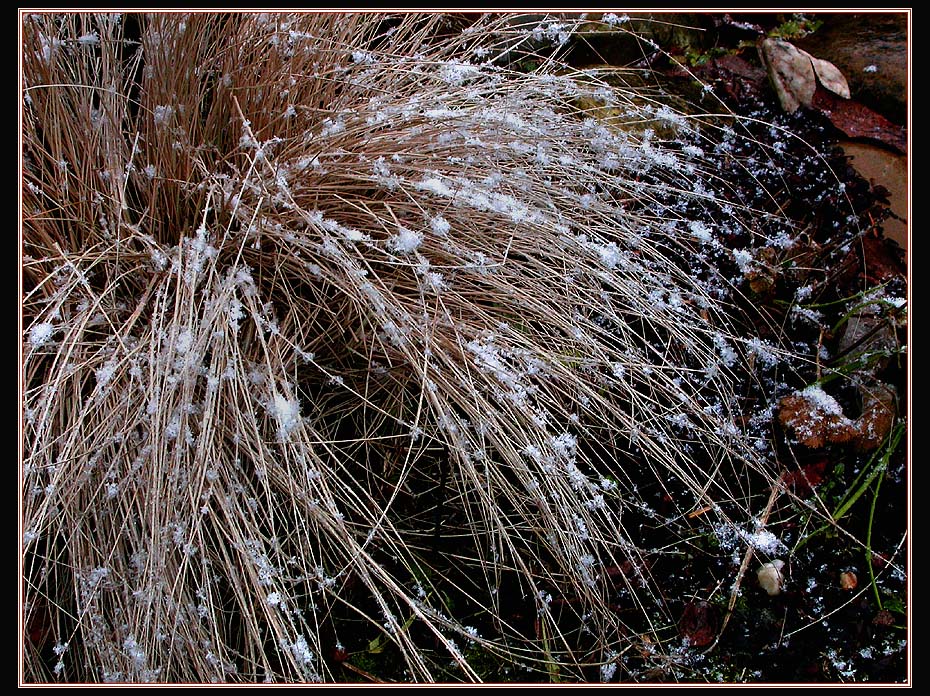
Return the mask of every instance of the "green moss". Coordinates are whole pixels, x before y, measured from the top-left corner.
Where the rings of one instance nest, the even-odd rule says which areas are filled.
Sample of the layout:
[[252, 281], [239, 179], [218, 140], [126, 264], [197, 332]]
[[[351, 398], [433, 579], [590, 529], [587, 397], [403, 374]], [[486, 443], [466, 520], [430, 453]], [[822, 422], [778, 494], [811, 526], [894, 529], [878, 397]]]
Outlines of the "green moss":
[[802, 38], [816, 31], [823, 25], [823, 21], [819, 19], [805, 17], [803, 14], [795, 14], [788, 20], [769, 32], [769, 37], [790, 40]]

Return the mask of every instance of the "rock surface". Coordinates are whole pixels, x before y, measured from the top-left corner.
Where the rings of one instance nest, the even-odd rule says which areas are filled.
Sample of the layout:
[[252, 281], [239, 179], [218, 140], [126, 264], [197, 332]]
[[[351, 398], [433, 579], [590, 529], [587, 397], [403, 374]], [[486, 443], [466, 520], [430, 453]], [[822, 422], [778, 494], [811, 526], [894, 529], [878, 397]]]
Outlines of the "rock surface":
[[793, 43], [821, 59], [829, 61], [838, 67], [847, 79], [853, 98], [900, 125], [907, 123], [908, 50], [908, 15], [903, 12], [857, 13], [816, 15], [825, 22], [822, 27], [812, 34]]

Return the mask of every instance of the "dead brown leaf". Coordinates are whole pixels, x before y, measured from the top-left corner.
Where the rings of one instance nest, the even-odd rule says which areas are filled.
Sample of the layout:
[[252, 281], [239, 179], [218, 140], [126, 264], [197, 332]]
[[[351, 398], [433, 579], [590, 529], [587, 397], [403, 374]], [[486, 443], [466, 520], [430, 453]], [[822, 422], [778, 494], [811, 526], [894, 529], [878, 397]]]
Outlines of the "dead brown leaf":
[[838, 68], [828, 61], [816, 58], [787, 41], [780, 39], [766, 38], [759, 45], [760, 57], [767, 70], [782, 107], [791, 114], [801, 106], [811, 107], [818, 82], [823, 85], [825, 89], [846, 99], [851, 96], [847, 81]]
[[821, 484], [824, 478], [828, 462], [824, 457], [810, 464], [805, 465], [799, 470], [786, 473], [784, 477], [784, 481], [791, 489], [795, 494], [802, 498], [807, 497], [815, 487]]
[[858, 585], [858, 579], [856, 574], [851, 571], [844, 571], [840, 573], [839, 584], [841, 589], [845, 591], [850, 591], [855, 590]]
[[906, 128], [895, 124], [857, 101], [841, 98], [824, 89], [817, 89], [814, 94], [810, 106], [824, 114], [835, 127], [851, 138], [870, 138], [893, 148], [906, 155], [908, 145]]
[[714, 607], [706, 601], [695, 601], [686, 604], [678, 626], [681, 635], [686, 638], [692, 647], [703, 647], [712, 643], [716, 635], [718, 620], [717, 613]]
[[783, 398], [779, 405], [779, 419], [782, 425], [791, 430], [804, 446], [815, 449], [822, 447], [827, 443], [838, 444], [848, 442], [856, 437], [858, 431], [853, 422], [843, 415], [826, 411], [799, 392]]
[[845, 99], [849, 99], [851, 95], [849, 87], [847, 82], [841, 71], [834, 65], [828, 61], [816, 58], [808, 54], [818, 79], [825, 88]]
[[896, 393], [893, 387], [882, 383], [874, 383], [861, 389], [863, 400], [863, 411], [856, 423], [858, 434], [856, 441], [857, 448], [862, 451], [870, 451], [876, 449], [888, 436], [894, 424], [896, 413]]

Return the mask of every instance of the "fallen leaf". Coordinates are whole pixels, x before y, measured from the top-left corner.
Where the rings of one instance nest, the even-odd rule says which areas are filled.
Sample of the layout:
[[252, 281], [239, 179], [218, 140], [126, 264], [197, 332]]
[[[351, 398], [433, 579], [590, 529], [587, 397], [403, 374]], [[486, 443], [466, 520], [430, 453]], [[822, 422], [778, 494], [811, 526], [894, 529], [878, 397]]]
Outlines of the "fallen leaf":
[[799, 470], [786, 473], [784, 480], [786, 484], [790, 487], [795, 494], [802, 498], [807, 497], [813, 490], [817, 486], [821, 484], [825, 476], [828, 460], [822, 458], [810, 464], [805, 465]]
[[[896, 330], [891, 320], [887, 317], [881, 315], [874, 305], [867, 305], [856, 310], [849, 316], [837, 347], [837, 357], [843, 364], [856, 365], [856, 374], [860, 376], [863, 384], [873, 379], [885, 369], [891, 360], [891, 356], [898, 346]], [[867, 410], [868, 397], [863, 390], [863, 411]]]
[[846, 591], [850, 591], [855, 590], [858, 585], [858, 579], [855, 573], [851, 571], [842, 571], [840, 575], [839, 583], [841, 588]]
[[782, 39], [766, 38], [759, 45], [760, 57], [767, 70], [782, 107], [791, 114], [801, 106], [811, 107], [817, 87], [818, 81], [827, 90], [846, 99], [850, 97], [849, 86], [841, 71], [828, 61], [816, 58], [805, 51]]
[[861, 451], [870, 451], [876, 449], [888, 436], [894, 424], [896, 412], [896, 392], [892, 386], [881, 383], [875, 383], [868, 385], [863, 385], [860, 390], [863, 398], [863, 411], [856, 423], [859, 433], [856, 439], [856, 446]]
[[764, 296], [772, 292], [775, 288], [776, 280], [775, 274], [767, 269], [753, 269], [746, 272], [745, 274], [752, 292], [757, 295]]
[[763, 247], [754, 257], [755, 264], [744, 273], [752, 292], [758, 295], [766, 295], [773, 291], [776, 285], [779, 264], [776, 250], [770, 247]]
[[863, 280], [872, 285], [878, 285], [893, 279], [906, 277], [906, 267], [902, 262], [898, 250], [885, 239], [867, 236], [861, 239], [861, 243], [865, 266], [862, 274]]
[[717, 627], [717, 616], [715, 608], [705, 600], [704, 601], [690, 602], [685, 605], [683, 613], [678, 625], [680, 634], [687, 639], [692, 647], [703, 647], [712, 643], [716, 635]]
[[757, 570], [757, 577], [760, 588], [764, 590], [768, 595], [773, 596], [780, 594], [783, 588], [785, 580], [785, 575], [782, 571], [785, 565], [784, 561], [780, 559], [775, 560], [764, 564]]
[[836, 444], [848, 442], [858, 434], [855, 424], [841, 413], [828, 410], [814, 400], [805, 397], [803, 393], [797, 393], [783, 398], [779, 405], [779, 420], [783, 426], [793, 431], [795, 435], [804, 446], [814, 449], [822, 447], [828, 442]]
[[768, 73], [782, 106], [787, 112], [792, 113], [798, 109], [800, 105], [810, 106], [816, 87], [816, 76], [809, 55], [786, 41], [779, 39], [764, 39], [760, 46], [760, 54], [763, 64], [767, 66]]
[[852, 245], [846, 256], [831, 269], [831, 279], [845, 292], [850, 295], [860, 291], [863, 286], [872, 287], [897, 278], [906, 280], [907, 272], [900, 249], [897, 244], [886, 239], [868, 235], [858, 237], [856, 245]]
[[843, 99], [824, 89], [817, 89], [809, 106], [824, 114], [835, 127], [851, 138], [871, 138], [895, 149], [903, 154], [907, 154], [907, 131], [905, 126], [896, 125], [881, 115], [858, 102], [853, 100]]
[[849, 87], [847, 82], [841, 71], [834, 65], [828, 61], [814, 57], [808, 54], [818, 79], [825, 88], [845, 99], [849, 99], [851, 95]]

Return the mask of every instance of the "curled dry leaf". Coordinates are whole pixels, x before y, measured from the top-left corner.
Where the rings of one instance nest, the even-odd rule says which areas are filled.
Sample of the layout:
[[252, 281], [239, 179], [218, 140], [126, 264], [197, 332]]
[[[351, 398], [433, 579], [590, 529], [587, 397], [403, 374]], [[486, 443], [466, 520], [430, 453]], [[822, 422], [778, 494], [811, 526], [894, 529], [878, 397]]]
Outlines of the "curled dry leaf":
[[863, 412], [856, 424], [859, 434], [856, 440], [856, 447], [862, 451], [870, 451], [876, 449], [881, 443], [885, 441], [891, 431], [896, 415], [896, 391], [892, 386], [877, 382], [870, 385], [863, 385], [860, 389], [863, 400]]
[[773, 561], [763, 564], [757, 571], [757, 577], [759, 586], [771, 596], [775, 596], [781, 593], [785, 579], [784, 573], [782, 571], [785, 565], [784, 561], [779, 558]]
[[852, 440], [857, 434], [855, 424], [844, 415], [838, 403], [818, 388], [810, 387], [802, 391], [788, 396], [782, 399], [779, 406], [779, 419], [782, 425], [791, 430], [802, 444], [813, 449], [822, 447], [827, 443], [843, 443]]
[[815, 72], [818, 79], [823, 86], [830, 91], [846, 99], [851, 98], [850, 90], [847, 82], [841, 71], [834, 65], [828, 61], [811, 56], [807, 54], [810, 59]]
[[809, 106], [816, 89], [816, 78], [813, 67], [808, 55], [788, 42], [778, 39], [765, 39], [760, 45], [760, 54], [783, 108], [791, 114], [801, 105]]
[[800, 443], [814, 450], [828, 444], [839, 444], [852, 442], [860, 451], [874, 450], [886, 439], [894, 423], [896, 412], [896, 391], [884, 383], [872, 382], [860, 388], [863, 400], [862, 414], [854, 421], [845, 416], [840, 405], [816, 385], [783, 398], [779, 405], [779, 419], [782, 425], [792, 431]]
[[856, 310], [850, 315], [838, 344], [838, 353], [848, 360], [857, 359], [861, 360], [862, 366], [856, 371], [864, 377], [877, 375], [886, 368], [891, 359], [891, 354], [899, 347], [895, 328], [889, 318], [880, 314], [875, 307], [869, 305]]
[[801, 106], [811, 106], [816, 89], [818, 80], [827, 89], [844, 98], [851, 97], [848, 84], [841, 72], [832, 63], [814, 57], [790, 43], [781, 39], [766, 38], [759, 45], [759, 52], [783, 108], [791, 114]]
[[745, 276], [753, 293], [764, 296], [774, 290], [778, 275], [778, 262], [776, 250], [771, 247], [763, 247], [756, 255], [754, 266], [745, 272]]

